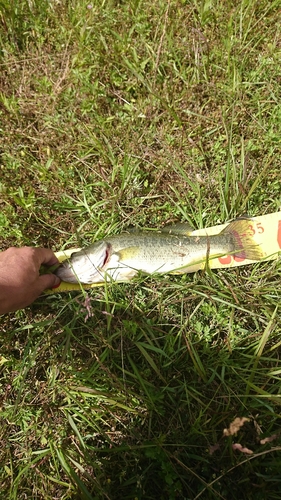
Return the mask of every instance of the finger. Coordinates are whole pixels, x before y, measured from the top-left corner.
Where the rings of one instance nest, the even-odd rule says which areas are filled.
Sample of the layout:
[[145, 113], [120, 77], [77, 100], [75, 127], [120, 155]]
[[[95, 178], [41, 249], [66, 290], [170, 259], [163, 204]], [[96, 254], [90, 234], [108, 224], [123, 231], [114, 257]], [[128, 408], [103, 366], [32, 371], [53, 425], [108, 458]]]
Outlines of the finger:
[[59, 262], [52, 250], [46, 248], [36, 247], [34, 250], [36, 256], [37, 262], [38, 260], [39, 265], [44, 264], [50, 266], [52, 266], [59, 263]]
[[46, 274], [39, 276], [38, 281], [40, 291], [43, 291], [47, 289], [59, 287], [61, 281], [56, 275], [49, 273], [51, 274]]

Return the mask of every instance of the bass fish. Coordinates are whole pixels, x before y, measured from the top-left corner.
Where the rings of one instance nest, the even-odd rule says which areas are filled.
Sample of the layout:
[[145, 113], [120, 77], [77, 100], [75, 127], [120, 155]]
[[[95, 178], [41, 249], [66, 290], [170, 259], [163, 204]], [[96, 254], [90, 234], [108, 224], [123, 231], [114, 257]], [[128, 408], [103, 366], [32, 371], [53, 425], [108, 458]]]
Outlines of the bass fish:
[[55, 272], [60, 279], [65, 282], [86, 284], [101, 283], [105, 281], [127, 281], [131, 279], [140, 271], [147, 274], [162, 273], [182, 274], [196, 271], [203, 268], [212, 259], [231, 254], [237, 257], [257, 261], [263, 257], [263, 252], [253, 239], [249, 220], [237, 220], [231, 223], [218, 234], [210, 236], [196, 236], [191, 234], [192, 229], [186, 230], [186, 223], [164, 228], [161, 232], [140, 231], [111, 236], [97, 242], [79, 251], [73, 253], [69, 259], [61, 264]]

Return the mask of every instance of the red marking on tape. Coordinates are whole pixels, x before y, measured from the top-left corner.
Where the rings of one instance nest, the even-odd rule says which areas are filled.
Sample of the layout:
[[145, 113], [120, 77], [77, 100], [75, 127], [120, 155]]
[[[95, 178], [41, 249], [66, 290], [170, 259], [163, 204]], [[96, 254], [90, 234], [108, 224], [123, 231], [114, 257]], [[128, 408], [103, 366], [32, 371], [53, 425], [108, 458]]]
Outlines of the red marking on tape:
[[231, 257], [230, 255], [226, 255], [228, 256], [221, 257], [218, 259], [219, 261], [222, 265], [226, 265], [231, 264]]
[[281, 247], [281, 220], [279, 220], [278, 223], [277, 241], [280, 249]]
[[245, 257], [242, 257], [243, 253], [243, 251], [241, 255], [240, 253], [241, 256], [240, 257], [238, 253], [238, 255], [234, 255], [234, 260], [237, 262], [243, 262], [245, 259]]

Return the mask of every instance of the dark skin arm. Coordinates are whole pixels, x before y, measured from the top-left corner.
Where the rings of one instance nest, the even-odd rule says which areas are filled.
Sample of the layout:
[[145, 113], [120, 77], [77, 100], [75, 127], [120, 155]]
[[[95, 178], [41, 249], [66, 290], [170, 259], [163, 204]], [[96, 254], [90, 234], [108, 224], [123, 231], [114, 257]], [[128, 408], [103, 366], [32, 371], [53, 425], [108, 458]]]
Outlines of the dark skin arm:
[[0, 253], [0, 315], [23, 308], [31, 304], [45, 289], [58, 287], [60, 283], [60, 279], [52, 273], [39, 275], [40, 265], [51, 266], [59, 263], [54, 253], [50, 249], [29, 247], [18, 248], [12, 247]]

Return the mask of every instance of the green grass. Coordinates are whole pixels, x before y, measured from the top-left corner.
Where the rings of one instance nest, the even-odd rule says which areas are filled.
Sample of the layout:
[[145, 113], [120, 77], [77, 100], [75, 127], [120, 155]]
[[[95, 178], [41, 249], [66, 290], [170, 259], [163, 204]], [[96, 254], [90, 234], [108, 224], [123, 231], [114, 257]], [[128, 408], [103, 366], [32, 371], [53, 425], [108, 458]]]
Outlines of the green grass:
[[[207, 1], [159, 0], [49, 2], [41, 0], [1, 0], [0, 5], [0, 247], [22, 244], [48, 246], [56, 250], [81, 245], [130, 227], [161, 227], [170, 222], [189, 221], [196, 227], [214, 225], [243, 214], [260, 215], [280, 210], [281, 201], [280, 180], [281, 95], [280, 0]], [[92, 315], [86, 321], [85, 294], [69, 293], [41, 297], [29, 308], [1, 317], [1, 369], [0, 457], [1, 499], [187, 499], [279, 499], [281, 494], [280, 348], [281, 336], [279, 313], [281, 266], [277, 260], [242, 268], [175, 277], [141, 277], [129, 284], [112, 285], [89, 292]], [[249, 419], [234, 436], [224, 436], [224, 431], [236, 417]], [[235, 442], [252, 451], [251, 455], [232, 448]]]

